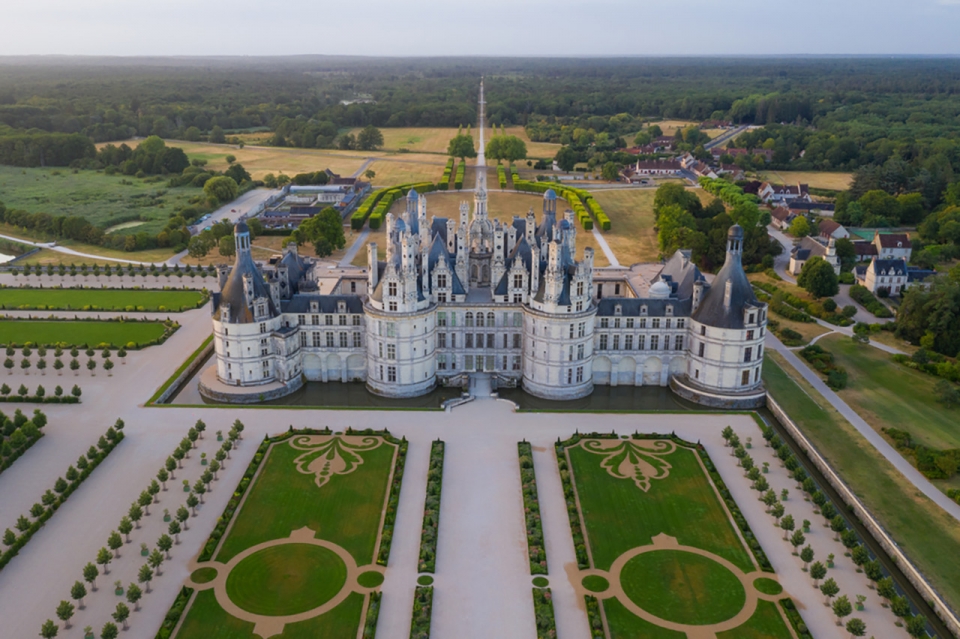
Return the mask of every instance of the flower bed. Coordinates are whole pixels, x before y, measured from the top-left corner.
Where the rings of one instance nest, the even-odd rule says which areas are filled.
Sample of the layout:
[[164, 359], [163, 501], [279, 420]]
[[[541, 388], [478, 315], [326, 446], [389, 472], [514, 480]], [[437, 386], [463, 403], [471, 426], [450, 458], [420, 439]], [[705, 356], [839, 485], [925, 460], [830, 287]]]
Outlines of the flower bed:
[[548, 574], [547, 558], [545, 549], [535, 472], [532, 456], [532, 448], [529, 442], [523, 441], [518, 444], [519, 459], [528, 547], [528, 553], [531, 575]]
[[419, 572], [433, 573], [435, 570], [441, 498], [444, 451], [444, 442], [438, 440], [432, 443], [427, 478], [427, 487], [421, 538], [418, 568]]

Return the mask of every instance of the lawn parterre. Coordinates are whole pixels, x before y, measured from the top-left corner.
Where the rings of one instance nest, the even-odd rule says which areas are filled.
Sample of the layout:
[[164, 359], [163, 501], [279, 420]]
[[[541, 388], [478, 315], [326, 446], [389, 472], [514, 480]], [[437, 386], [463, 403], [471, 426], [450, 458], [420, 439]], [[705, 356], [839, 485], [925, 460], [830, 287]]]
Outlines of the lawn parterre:
[[773, 581], [773, 574], [759, 568], [767, 563], [761, 551], [754, 557], [721, 501], [707, 471], [712, 466], [693, 445], [665, 437], [661, 439], [576, 438], [558, 445], [561, 476], [573, 484], [577, 520], [581, 520], [588, 567], [581, 570], [581, 592], [598, 598], [605, 612], [610, 637], [681, 637], [695, 626], [737, 636], [791, 637], [786, 622], [777, 607], [776, 598], [754, 587], [754, 580], [761, 575]]
[[365, 621], [371, 595], [377, 592], [380, 580], [375, 578], [384, 570], [376, 564], [392, 478], [405, 445], [385, 434], [341, 435], [296, 431], [263, 443], [237, 492], [244, 496], [209, 562], [205, 552], [193, 569], [214, 568], [218, 576], [203, 583], [189, 582], [198, 591], [186, 611], [176, 638], [237, 638], [272, 635], [285, 638], [316, 637], [354, 639]]
[[0, 344], [20, 346], [29, 343], [39, 345], [83, 346], [98, 347], [105, 344], [114, 347], [138, 348], [162, 342], [180, 326], [174, 322], [122, 320], [20, 320], [0, 318]]
[[5, 287], [0, 289], [0, 309], [43, 310], [78, 310], [179, 312], [200, 307], [210, 297], [206, 291], [188, 290], [136, 289], [123, 289], [43, 288], [21, 288]]

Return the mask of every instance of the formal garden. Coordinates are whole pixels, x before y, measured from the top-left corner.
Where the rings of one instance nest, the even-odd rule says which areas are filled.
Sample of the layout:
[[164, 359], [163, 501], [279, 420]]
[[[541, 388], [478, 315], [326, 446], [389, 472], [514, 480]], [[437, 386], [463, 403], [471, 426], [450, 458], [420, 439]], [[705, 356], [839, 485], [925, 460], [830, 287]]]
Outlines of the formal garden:
[[200, 307], [209, 299], [209, 292], [205, 290], [182, 289], [98, 288], [60, 288], [4, 287], [0, 289], [0, 309], [29, 310], [68, 310], [132, 312], [136, 311], [159, 312], [179, 312]]
[[207, 544], [192, 567], [193, 572], [174, 610], [186, 603], [176, 638], [181, 639], [205, 639], [279, 636], [285, 638], [314, 637], [354, 639], [362, 626], [365, 636], [375, 628], [380, 599], [379, 590], [388, 558], [407, 444], [385, 432], [333, 433], [326, 431], [294, 431], [263, 442]]
[[0, 344], [11, 346], [35, 345], [67, 347], [100, 348], [104, 347], [134, 349], [162, 343], [179, 328], [179, 324], [173, 321], [138, 320], [129, 318], [101, 320], [73, 319], [12, 319], [0, 316]]
[[732, 499], [721, 501], [710, 472], [713, 467], [703, 450], [670, 436], [622, 439], [611, 436], [575, 437], [556, 446], [573, 531], [579, 570], [579, 588], [585, 599], [593, 636], [615, 639], [638, 636], [672, 638], [708, 631], [719, 637], [792, 637], [787, 618], [778, 601], [782, 592], [770, 564]]

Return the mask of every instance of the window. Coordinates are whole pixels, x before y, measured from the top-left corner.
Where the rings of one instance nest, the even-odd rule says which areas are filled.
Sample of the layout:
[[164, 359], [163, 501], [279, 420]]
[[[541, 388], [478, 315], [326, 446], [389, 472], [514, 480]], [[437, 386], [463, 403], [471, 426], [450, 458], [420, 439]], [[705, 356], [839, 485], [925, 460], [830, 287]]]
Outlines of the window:
[[763, 346], [762, 345], [758, 345], [757, 349], [756, 358], [758, 360], [760, 360], [762, 356], [762, 350]]
[[316, 326], [320, 324], [320, 322], [319, 315], [315, 314], [311, 316], [311, 324]]
[[582, 312], [583, 310], [583, 302], [581, 301], [577, 301], [576, 304], [576, 312]]
[[583, 281], [579, 281], [577, 282], [576, 291], [576, 295], [579, 296], [583, 296], [584, 294], [584, 283]]
[[627, 318], [626, 321], [626, 328], [630, 329], [634, 328], [635, 321], [634, 318]]
[[665, 327], [666, 329], [670, 329], [671, 327], [671, 319], [666, 319], [665, 322]]
[[456, 348], [457, 344], [457, 334], [455, 333], [451, 333], [450, 336], [450, 347], [452, 348]]
[[704, 343], [700, 343], [698, 347], [698, 356], [700, 357], [704, 357], [705, 348], [705, 344]]
[[360, 315], [353, 315], [352, 318], [352, 325], [355, 326], [360, 326], [361, 324], [361, 319]]
[[314, 331], [313, 334], [313, 347], [316, 348], [320, 348], [320, 331]]
[[519, 356], [514, 356], [512, 359], [512, 370], [517, 371], [521, 369], [521, 357]]
[[446, 348], [446, 333], [438, 333], [438, 348]]
[[381, 364], [379, 367], [379, 378], [382, 382], [384, 378], [384, 368]]
[[266, 313], [266, 305], [261, 303], [262, 304], [258, 304], [257, 309], [257, 314], [261, 316], [265, 315]]
[[353, 332], [353, 348], [360, 348], [362, 345], [362, 338], [360, 332]]
[[572, 339], [574, 338], [574, 334], [575, 330], [574, 324], [570, 324], [569, 327], [569, 338]]
[[742, 372], [741, 385], [749, 385], [750, 381], [750, 370], [746, 370]]
[[617, 329], [621, 328], [621, 318], [617, 317], [614, 320], [614, 328], [618, 328]]
[[513, 298], [513, 303], [517, 304], [522, 303], [523, 299], [523, 294], [521, 293], [514, 293]]
[[509, 348], [509, 337], [507, 334], [503, 334], [503, 341], [502, 339], [503, 344], [503, 348], [505, 349]]
[[640, 350], [644, 350], [645, 348], [645, 336], [643, 335], [639, 335], [638, 338], [637, 349]]
[[327, 332], [326, 335], [326, 347], [331, 348], [335, 347], [334, 346], [334, 333], [332, 332]]
[[675, 335], [674, 340], [674, 350], [683, 350], [683, 335]]
[[487, 348], [496, 348], [495, 341], [495, 334], [493, 333], [488, 333], [487, 336], [487, 345], [486, 343]]
[[447, 326], [447, 312], [439, 312], [437, 316], [437, 326], [443, 327]]
[[578, 331], [577, 335], [579, 339], [585, 336], [585, 322], [580, 322], [578, 325]]
[[457, 364], [456, 355], [451, 354], [450, 359], [450, 368], [451, 370], [455, 370], [457, 368]]
[[350, 282], [350, 292], [352, 293], [356, 293], [357, 291], [357, 289], [356, 282]]
[[472, 370], [474, 365], [474, 355], [466, 355], [464, 361], [464, 369], [468, 371]]
[[513, 313], [513, 326], [516, 327], [521, 327], [522, 325], [522, 314], [518, 312], [514, 312], [516, 313]]
[[446, 303], [447, 301], [447, 296], [445, 292], [441, 292], [437, 294], [437, 299], [438, 303]]
[[618, 282], [618, 284], [615, 284], [615, 292], [614, 290], [615, 295], [620, 295], [621, 290], [621, 286]]
[[447, 278], [446, 274], [437, 274], [437, 284], [438, 288], [447, 288]]
[[492, 311], [487, 314], [487, 326], [491, 327], [495, 327], [496, 325], [495, 315]]
[[307, 337], [306, 333], [302, 332], [300, 334], [300, 345], [302, 346], [306, 346], [307, 344]]
[[386, 325], [386, 337], [396, 337], [396, 324], [392, 322], [388, 322]]
[[614, 334], [613, 337], [613, 350], [619, 350], [620, 346], [620, 335], [618, 334]]
[[573, 376], [573, 369], [571, 368], [572, 369], [567, 369], [567, 378], [566, 383], [568, 384], [572, 384]]
[[396, 302], [392, 301], [388, 303], [388, 310], [392, 312], [396, 312], [398, 310], [398, 306]]
[[634, 335], [626, 335], [624, 338], [624, 350], [633, 350], [633, 341]]
[[495, 370], [495, 357], [491, 355], [487, 355], [485, 358], [485, 369], [490, 371]]
[[259, 332], [262, 333], [266, 333], [266, 324], [264, 323], [260, 323], [259, 328]]
[[677, 323], [676, 324], [677, 328], [681, 329], [685, 327], [685, 319], [681, 318], [677, 319]]
[[225, 327], [224, 330], [224, 335], [229, 335], [229, 329]]
[[397, 382], [397, 370], [395, 366], [387, 366], [387, 382]]
[[484, 315], [482, 312], [478, 312], [476, 316], [476, 326], [478, 327], [482, 327], [485, 325], [484, 322]]
[[754, 313], [750, 313], [748, 319], [748, 323], [754, 323], [755, 319], [755, 315]]
[[348, 348], [348, 332], [339, 332], [339, 344], [340, 348]]
[[579, 366], [576, 370], [576, 382], [579, 383], [583, 382], [583, 376], [584, 368], [583, 366]]
[[744, 361], [749, 363], [752, 359], [752, 348], [748, 346], [745, 350], [744, 355]]
[[474, 317], [472, 312], [467, 312], [465, 315], [465, 326], [469, 327], [473, 327], [474, 325]]
[[513, 288], [523, 288], [523, 274], [515, 274], [513, 280]]
[[392, 282], [388, 283], [388, 295], [391, 296], [396, 296], [397, 294], [397, 283], [395, 282]]
[[600, 328], [608, 328], [609, 326], [609, 319], [605, 317], [602, 317], [600, 323]]
[[333, 316], [331, 315], [325, 315], [325, 325], [330, 326], [334, 325], [333, 324]]
[[746, 340], [750, 341], [754, 339], [754, 330], [751, 329], [746, 332]]
[[652, 323], [651, 325], [653, 329], [659, 329], [660, 327], [660, 318], [654, 318], [652, 319]]
[[396, 344], [387, 344], [387, 359], [392, 360], [396, 359]]
[[650, 341], [650, 346], [651, 350], [658, 350], [659, 346], [659, 336], [657, 335], [652, 335]]
[[608, 334], [601, 334], [599, 338], [599, 350], [607, 350], [608, 346]]
[[760, 367], [756, 367], [754, 377], [754, 382], [758, 382], [760, 378]]
[[473, 346], [473, 334], [468, 332], [465, 336], [465, 348], [472, 348]]
[[515, 348], [521, 348], [521, 336], [519, 333], [515, 333], [512, 337], [512, 347]]
[[444, 353], [440, 353], [437, 358], [438, 370], [446, 370], [447, 366], [446, 360], [446, 356]]

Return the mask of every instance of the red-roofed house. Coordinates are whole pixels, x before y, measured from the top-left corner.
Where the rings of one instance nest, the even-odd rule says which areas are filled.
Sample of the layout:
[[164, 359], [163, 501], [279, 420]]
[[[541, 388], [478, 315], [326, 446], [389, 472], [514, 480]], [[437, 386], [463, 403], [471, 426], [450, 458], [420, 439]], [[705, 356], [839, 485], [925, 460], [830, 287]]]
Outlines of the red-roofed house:
[[768, 203], [772, 203], [788, 202], [799, 199], [806, 201], [810, 201], [808, 185], [804, 184], [790, 185], [781, 185], [764, 182], [759, 189], [758, 194], [762, 201]]
[[878, 258], [882, 260], [893, 259], [902, 259], [909, 262], [912, 252], [912, 246], [908, 235], [903, 233], [896, 233], [882, 234], [878, 231], [875, 231], [873, 243], [877, 250]]
[[820, 239], [827, 241], [831, 238], [835, 239], [848, 238], [850, 237], [850, 233], [840, 224], [832, 220], [822, 220], [818, 227]]

